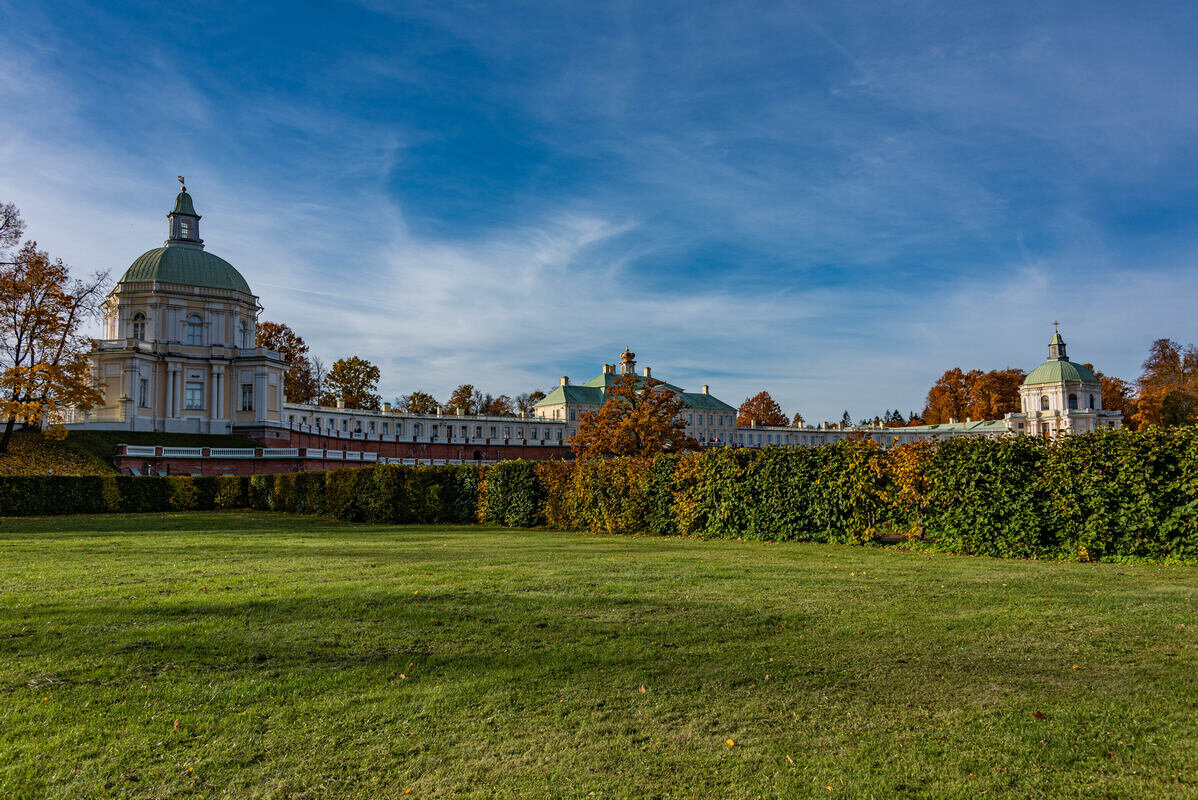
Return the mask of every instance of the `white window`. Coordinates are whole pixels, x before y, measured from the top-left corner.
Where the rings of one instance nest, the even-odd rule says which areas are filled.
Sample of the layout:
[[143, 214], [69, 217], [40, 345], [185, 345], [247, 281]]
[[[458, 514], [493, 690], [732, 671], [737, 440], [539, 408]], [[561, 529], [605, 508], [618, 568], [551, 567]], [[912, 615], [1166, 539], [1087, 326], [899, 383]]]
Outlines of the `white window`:
[[491, 426], [490, 429], [490, 438], [496, 438], [497, 436], [497, 427], [495, 426]]
[[241, 411], [252, 411], [254, 408], [254, 388], [252, 383], [243, 383], [241, 386]]
[[413, 434], [418, 437], [418, 436], [422, 435], [422, 423], [414, 423], [413, 428]]
[[143, 408], [149, 408], [149, 402], [148, 379], [142, 378], [139, 381], [139, 406]]
[[133, 316], [133, 338], [139, 340], [145, 340], [146, 327], [145, 320], [146, 320], [145, 315], [139, 312]]
[[180, 238], [191, 238], [191, 221], [181, 219], [179, 227], [180, 229]]
[[506, 440], [511, 437], [511, 428], [508, 426], [504, 426], [503, 431], [503, 436]]
[[381, 434], [385, 435], [389, 434], [389, 422], [382, 422]]
[[247, 349], [251, 348], [250, 337], [250, 330], [248, 324], [243, 320], [240, 324], [239, 334], [240, 332], [240, 347], [243, 349]]
[[203, 322], [200, 316], [196, 315], [192, 315], [187, 318], [187, 344], [199, 346], [203, 344]]
[[370, 433], [374, 433], [376, 430], [376, 421], [369, 421], [368, 428]]
[[184, 389], [184, 406], [186, 410], [202, 410], [204, 407], [203, 403], [204, 387], [202, 381], [186, 381]]
[[516, 438], [522, 439], [524, 438], [523, 433], [523, 428], [517, 428], [516, 431]]
[[482, 438], [483, 432], [482, 426], [476, 426], [475, 431], [475, 438]]

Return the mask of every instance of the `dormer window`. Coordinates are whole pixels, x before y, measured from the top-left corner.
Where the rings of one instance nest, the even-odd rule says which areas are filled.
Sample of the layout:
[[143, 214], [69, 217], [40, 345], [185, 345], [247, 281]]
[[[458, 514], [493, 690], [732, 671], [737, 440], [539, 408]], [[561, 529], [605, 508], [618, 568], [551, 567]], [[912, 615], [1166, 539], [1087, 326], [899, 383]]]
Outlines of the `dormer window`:
[[203, 346], [203, 322], [200, 316], [196, 315], [192, 315], [187, 318], [187, 345]]
[[133, 316], [132, 330], [133, 338], [137, 340], [145, 340], [145, 321], [146, 319], [144, 314], [139, 312]]

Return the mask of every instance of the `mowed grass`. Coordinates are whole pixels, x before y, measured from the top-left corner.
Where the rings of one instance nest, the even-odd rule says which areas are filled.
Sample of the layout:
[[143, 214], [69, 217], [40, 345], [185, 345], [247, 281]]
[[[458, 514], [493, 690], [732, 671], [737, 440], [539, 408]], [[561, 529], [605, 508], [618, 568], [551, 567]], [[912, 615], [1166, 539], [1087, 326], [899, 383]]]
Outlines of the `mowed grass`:
[[0, 798], [783, 797], [1194, 797], [1198, 792], [1198, 570], [1190, 567], [1002, 561], [839, 546], [684, 540], [483, 528], [372, 526], [285, 515], [230, 512], [0, 520]]

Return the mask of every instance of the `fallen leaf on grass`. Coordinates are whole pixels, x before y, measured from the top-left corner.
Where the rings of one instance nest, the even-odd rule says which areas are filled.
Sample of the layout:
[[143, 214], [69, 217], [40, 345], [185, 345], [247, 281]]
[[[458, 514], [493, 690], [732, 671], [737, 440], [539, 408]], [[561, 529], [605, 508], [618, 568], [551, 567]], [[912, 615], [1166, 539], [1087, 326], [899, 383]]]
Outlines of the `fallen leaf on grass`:
[[647, 690], [645, 686], [641, 685], [639, 688], [639, 693], [645, 694]]
[[1045, 713], [1041, 711], [1035, 711], [1033, 715], [1035, 719], [1043, 719], [1047, 717]]

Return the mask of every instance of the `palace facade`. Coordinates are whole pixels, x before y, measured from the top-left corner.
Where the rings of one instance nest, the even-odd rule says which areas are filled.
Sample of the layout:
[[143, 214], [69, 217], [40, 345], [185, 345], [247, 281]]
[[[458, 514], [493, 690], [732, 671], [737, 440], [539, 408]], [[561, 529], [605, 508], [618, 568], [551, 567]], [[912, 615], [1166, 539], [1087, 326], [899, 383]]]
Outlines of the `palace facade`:
[[[565, 378], [527, 414], [510, 417], [402, 413], [386, 404], [378, 411], [288, 403], [282, 390], [286, 363], [278, 353], [256, 346], [258, 317], [263, 309], [243, 276], [230, 263], [205, 250], [192, 197], [183, 186], [168, 214], [168, 237], [162, 246], [140, 255], [122, 275], [103, 305], [103, 336], [90, 354], [93, 376], [105, 400], [96, 410], [68, 414], [67, 427], [138, 431], [245, 434], [270, 447], [337, 453], [349, 450], [402, 460], [491, 461], [503, 458], [564, 458], [581, 414], [601, 408], [611, 387], [625, 376], [633, 376], [639, 386], [653, 379], [649, 366], [636, 374], [636, 355], [626, 348], [617, 364], [604, 364], [600, 374], [578, 385]], [[1021, 410], [998, 420], [954, 420], [945, 424], [893, 428], [826, 425], [802, 427], [738, 426], [737, 408], [715, 397], [704, 384], [697, 393], [658, 379], [653, 383], [680, 396], [687, 433], [705, 447], [815, 446], [849, 438], [871, 438], [886, 446], [956, 436], [1032, 435], [1050, 437], [1122, 426], [1121, 413], [1103, 409], [1101, 383], [1089, 368], [1068, 360], [1065, 342], [1057, 331], [1049, 344], [1049, 359], [1028, 374], [1020, 390]]]

